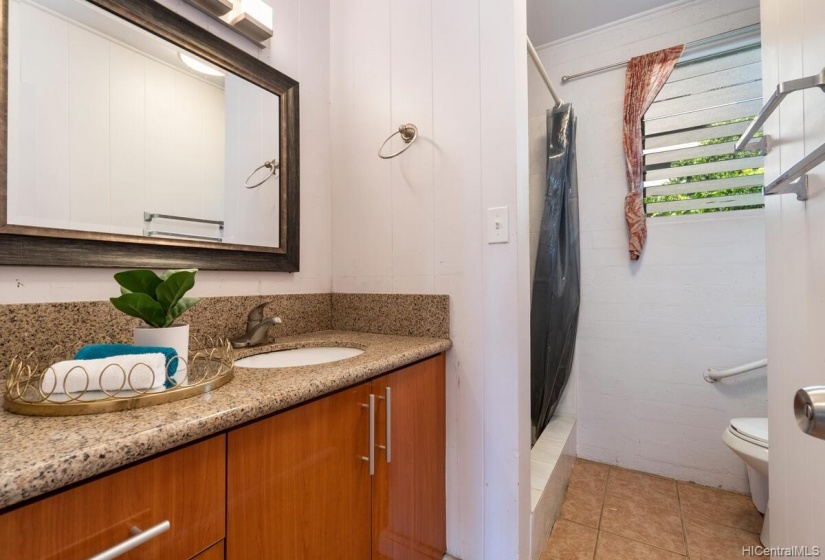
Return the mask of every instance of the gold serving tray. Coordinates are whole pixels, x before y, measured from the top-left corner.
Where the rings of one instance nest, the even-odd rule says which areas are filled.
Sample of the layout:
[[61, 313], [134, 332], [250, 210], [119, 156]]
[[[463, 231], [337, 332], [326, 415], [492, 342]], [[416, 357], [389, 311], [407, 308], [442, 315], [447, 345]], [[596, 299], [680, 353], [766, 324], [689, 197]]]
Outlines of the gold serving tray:
[[[46, 356], [39, 357], [33, 353], [21, 358], [16, 356], [11, 362], [7, 376], [3, 406], [7, 411], [17, 414], [36, 416], [66, 416], [95, 414], [122, 411], [162, 404], [193, 397], [217, 389], [232, 380], [234, 376], [234, 354], [231, 344], [225, 340], [220, 340], [203, 348], [190, 352], [189, 360], [180, 365], [173, 376], [176, 386], [171, 388], [135, 389], [130, 386], [130, 377], [124, 372], [120, 388], [115, 390], [85, 391], [70, 394], [43, 391], [43, 380], [51, 364], [61, 360], [71, 359], [77, 346], [67, 352], [58, 347]], [[79, 367], [88, 382], [89, 373]], [[104, 385], [99, 378], [99, 386]]]

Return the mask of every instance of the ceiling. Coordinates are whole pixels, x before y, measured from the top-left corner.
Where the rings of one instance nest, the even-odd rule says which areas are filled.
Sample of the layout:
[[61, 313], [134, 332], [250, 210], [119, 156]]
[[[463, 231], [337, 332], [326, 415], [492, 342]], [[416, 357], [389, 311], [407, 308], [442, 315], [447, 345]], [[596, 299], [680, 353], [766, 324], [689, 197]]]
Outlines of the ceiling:
[[527, 20], [528, 34], [533, 43], [537, 46], [582, 32], [644, 11], [671, 3], [674, 0], [527, 0]]

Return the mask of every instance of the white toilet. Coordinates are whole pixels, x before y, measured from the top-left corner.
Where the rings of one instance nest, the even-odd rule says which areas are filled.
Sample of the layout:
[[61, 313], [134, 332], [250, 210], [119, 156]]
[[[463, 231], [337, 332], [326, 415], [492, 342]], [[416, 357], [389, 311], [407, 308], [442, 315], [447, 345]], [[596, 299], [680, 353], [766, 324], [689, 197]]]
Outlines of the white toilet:
[[722, 436], [722, 441], [745, 462], [752, 499], [757, 510], [765, 515], [761, 537], [761, 541], [764, 546], [769, 547], [768, 524], [768, 499], [769, 495], [768, 474], [768, 418], [737, 418], [732, 420]]

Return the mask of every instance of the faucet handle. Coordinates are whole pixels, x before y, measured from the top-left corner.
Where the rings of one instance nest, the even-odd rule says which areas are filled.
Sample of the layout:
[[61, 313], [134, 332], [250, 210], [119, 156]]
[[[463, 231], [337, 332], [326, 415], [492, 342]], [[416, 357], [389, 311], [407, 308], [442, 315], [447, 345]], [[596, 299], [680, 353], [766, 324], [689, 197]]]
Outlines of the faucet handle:
[[271, 300], [260, 304], [251, 310], [248, 315], [248, 319], [247, 324], [248, 328], [252, 328], [264, 320], [264, 310], [266, 306], [272, 303]]

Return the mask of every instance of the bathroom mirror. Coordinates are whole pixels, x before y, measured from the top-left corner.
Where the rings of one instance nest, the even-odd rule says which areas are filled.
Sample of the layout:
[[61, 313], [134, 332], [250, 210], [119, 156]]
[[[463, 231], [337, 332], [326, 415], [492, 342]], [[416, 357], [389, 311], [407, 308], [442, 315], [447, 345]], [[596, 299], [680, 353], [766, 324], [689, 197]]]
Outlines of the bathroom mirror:
[[4, 135], [2, 149], [6, 166], [0, 189], [0, 263], [67, 266], [192, 267], [217, 269], [294, 271], [298, 269], [298, 83], [155, 2], [122, 0], [3, 0], [3, 9]]

